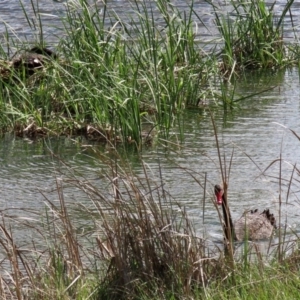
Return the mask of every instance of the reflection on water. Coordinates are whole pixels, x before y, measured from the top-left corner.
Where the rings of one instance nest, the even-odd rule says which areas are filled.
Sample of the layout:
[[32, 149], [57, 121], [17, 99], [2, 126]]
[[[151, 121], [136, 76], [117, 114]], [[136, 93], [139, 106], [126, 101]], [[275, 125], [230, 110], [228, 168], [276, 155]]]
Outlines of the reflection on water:
[[[287, 128], [292, 129], [300, 135], [299, 84], [297, 69], [279, 73], [260, 76], [250, 73], [238, 87], [238, 93], [243, 94], [252, 93], [270, 86], [277, 87], [263, 94], [249, 99], [241, 104], [241, 109], [225, 115], [220, 111], [215, 113], [214, 117], [217, 125], [222, 157], [226, 156], [227, 172], [231, 155], [233, 155], [229, 184], [229, 201], [233, 219], [237, 218], [246, 210], [255, 208], [262, 209], [269, 208], [278, 215], [279, 195], [283, 203], [281, 224], [287, 222], [288, 227], [297, 231], [299, 224], [299, 184], [294, 180], [289, 190], [288, 186], [294, 164], [300, 163], [299, 150], [300, 142]], [[167, 189], [177, 202], [185, 205], [196, 226], [198, 233], [222, 242], [222, 233], [220, 223], [213, 202], [212, 186], [221, 182], [221, 177], [214, 135], [208, 110], [194, 110], [186, 113], [184, 120], [184, 143], [174, 143], [167, 148], [158, 145], [143, 151], [143, 159], [154, 176], [158, 176], [160, 166]], [[94, 182], [98, 187], [102, 187], [109, 198], [111, 193], [108, 182], [104, 180], [107, 168], [97, 159], [97, 155], [91, 149], [84, 147], [70, 139], [51, 139], [30, 143], [7, 135], [1, 142], [0, 147], [1, 157], [0, 161], [2, 174], [0, 180], [1, 196], [0, 201], [2, 209], [14, 208], [31, 209], [42, 209], [45, 199], [39, 191], [43, 191], [49, 199], [57, 201], [55, 178], [64, 178], [65, 162], [76, 174]], [[67, 189], [66, 201], [83, 203], [89, 201], [76, 189]], [[137, 153], [130, 153], [129, 157], [132, 167], [136, 174], [142, 176], [143, 172]], [[203, 215], [203, 188], [188, 173], [192, 173], [198, 181], [203, 184], [206, 175], [208, 183], [208, 192], [206, 196], [205, 210]], [[283, 161], [281, 168], [278, 162], [271, 164], [281, 156]], [[97, 145], [98, 151], [102, 153], [106, 151], [105, 147]], [[61, 157], [61, 161], [53, 156], [49, 150]], [[280, 190], [278, 176], [282, 176], [282, 185]], [[294, 175], [297, 180], [299, 175], [295, 171]], [[83, 215], [81, 222], [85, 222]]]

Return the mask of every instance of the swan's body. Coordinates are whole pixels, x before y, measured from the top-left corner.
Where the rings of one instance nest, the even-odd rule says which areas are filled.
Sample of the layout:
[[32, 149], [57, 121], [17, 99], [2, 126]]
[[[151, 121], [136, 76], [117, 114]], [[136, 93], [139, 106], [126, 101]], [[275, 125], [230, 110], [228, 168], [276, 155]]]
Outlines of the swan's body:
[[224, 231], [228, 240], [230, 236], [238, 241], [243, 241], [244, 239], [255, 240], [266, 239], [272, 236], [274, 228], [276, 228], [276, 221], [273, 215], [269, 211], [268, 209], [260, 213], [257, 210], [244, 213], [240, 218], [233, 223], [225, 195], [223, 189], [219, 185], [215, 185], [215, 194], [217, 198], [217, 204], [222, 205], [223, 214], [224, 220]]
[[251, 240], [256, 240], [267, 239], [272, 235], [274, 227], [271, 223], [267, 217], [266, 212], [270, 213], [268, 210], [261, 213], [256, 212], [254, 213], [249, 212], [244, 214], [244, 215], [234, 222], [234, 231], [236, 240], [241, 241], [246, 237]]
[[36, 69], [41, 69], [47, 61], [48, 63], [50, 58], [56, 59], [58, 57], [57, 56], [51, 49], [35, 47], [33, 48], [14, 58], [13, 58], [11, 63], [13, 68], [16, 70], [26, 70], [24, 71], [28, 74], [26, 75], [32, 75]]

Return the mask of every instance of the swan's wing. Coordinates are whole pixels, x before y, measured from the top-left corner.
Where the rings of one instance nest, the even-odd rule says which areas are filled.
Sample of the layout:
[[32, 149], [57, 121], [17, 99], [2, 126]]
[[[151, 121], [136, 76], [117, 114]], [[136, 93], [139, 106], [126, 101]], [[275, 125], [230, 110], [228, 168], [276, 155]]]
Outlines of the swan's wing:
[[253, 240], [257, 240], [269, 238], [272, 234], [273, 230], [273, 227], [265, 216], [260, 214], [252, 214], [248, 213], [246, 214], [245, 214], [239, 219], [234, 223], [235, 234], [238, 241], [241, 241], [245, 239]]

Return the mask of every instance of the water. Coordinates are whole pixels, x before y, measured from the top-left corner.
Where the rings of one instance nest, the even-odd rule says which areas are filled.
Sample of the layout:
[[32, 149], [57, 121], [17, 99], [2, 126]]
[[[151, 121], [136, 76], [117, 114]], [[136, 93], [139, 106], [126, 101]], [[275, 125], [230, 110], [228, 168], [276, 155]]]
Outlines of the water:
[[[0, 41], [5, 48], [6, 40], [6, 32], [8, 31], [10, 37], [16, 44], [20, 44], [21, 42], [34, 43], [39, 40], [39, 17], [43, 24], [42, 28], [44, 40], [48, 46], [55, 48], [58, 42], [65, 34], [62, 20], [66, 17], [66, 7], [70, 4], [73, 8], [77, 1], [65, 0], [57, 1], [41, 0], [37, 1], [27, 0], [22, 0], [20, 6], [20, 0], [0, 0], [1, 9], [0, 20]], [[199, 42], [204, 43], [208, 43], [213, 40], [212, 47], [214, 47], [218, 36], [218, 31], [215, 25], [215, 17], [212, 8], [203, 0], [195, 0], [193, 3], [194, 10], [200, 16], [201, 22], [194, 14], [193, 19]], [[110, 0], [107, 5], [107, 15], [111, 16], [113, 20], [115, 14], [122, 17], [122, 20], [130, 22], [136, 15], [136, 7], [131, 1], [125, 0]], [[298, 9], [299, 3], [295, 2], [292, 7], [292, 12], [293, 16], [292, 21], [289, 15], [285, 17], [284, 26], [285, 28], [284, 37], [286, 41], [293, 41], [297, 36], [297, 32], [292, 28], [298, 28], [300, 14]], [[163, 19], [159, 13], [154, 1], [146, 1], [147, 7], [152, 8], [156, 22], [160, 23], [164, 26]], [[171, 2], [182, 12], [189, 11], [190, 2], [178, 0]], [[274, 10], [276, 16], [279, 18], [287, 1], [280, 0], [275, 3]], [[219, 1], [217, 4], [223, 12], [231, 12], [231, 8], [228, 1]], [[90, 0], [88, 3], [103, 8], [103, 2]], [[10, 45], [8, 51], [11, 56], [16, 49]], [[31, 24], [30, 27], [23, 11], [22, 5]], [[112, 26], [108, 17], [106, 26]], [[266, 1], [270, 6], [275, 2], [273, 1]], [[31, 7], [33, 2], [35, 8]]]
[[[29, 25], [19, 0], [2, 0], [0, 3], [1, 7], [0, 22], [0, 38], [3, 48], [6, 40], [5, 36], [6, 32], [6, 29], [12, 39], [18, 44], [22, 42], [35, 43], [35, 41], [39, 40], [39, 27], [38, 14], [42, 20], [44, 37], [48, 45], [52, 46], [56, 44], [58, 40], [58, 36], [62, 34], [63, 27], [61, 19], [65, 14], [65, 7], [63, 3], [52, 1], [33, 1], [35, 5], [36, 15], [30, 0], [21, 1], [32, 26]], [[10, 51], [15, 51], [16, 49], [10, 49]]]
[[[288, 182], [294, 164], [299, 164], [299, 150], [300, 142], [288, 128], [292, 129], [300, 135], [299, 84], [299, 74], [297, 68], [277, 73], [258, 74], [250, 73], [239, 83], [237, 91], [240, 95], [251, 94], [274, 85], [273, 89], [240, 103], [241, 108], [225, 115], [221, 111], [213, 113], [217, 127], [222, 156], [226, 154], [226, 165], [228, 170], [231, 154], [233, 154], [229, 185], [229, 200], [233, 218], [240, 216], [247, 208], [269, 208], [277, 214], [279, 194], [279, 162], [271, 164], [281, 156], [283, 160], [281, 177]], [[77, 170], [85, 177], [103, 186], [108, 197], [111, 191], [101, 176], [105, 168], [96, 158], [91, 149], [82, 146], [74, 140], [62, 138], [31, 142], [22, 140], [7, 134], [0, 142], [1, 159], [0, 198], [1, 209], [11, 215], [20, 216], [29, 210], [42, 211], [47, 202], [43, 194], [52, 201], [58, 203], [55, 178], [66, 178], [57, 170], [65, 171], [64, 163]], [[178, 132], [175, 127], [173, 143], [166, 149], [158, 143], [142, 152], [143, 159], [154, 173], [157, 172], [159, 161], [167, 188], [177, 201], [185, 206], [194, 222], [199, 235], [204, 234], [214, 240], [222, 240], [221, 226], [215, 209], [212, 203], [214, 199], [212, 192], [213, 185], [221, 182], [221, 177], [213, 128], [209, 111], [204, 108], [199, 110], [187, 111], [183, 119], [184, 129], [184, 143], [178, 142], [175, 137]], [[17, 34], [28, 40], [34, 39], [35, 32], [31, 31], [24, 17], [18, 1], [1, 1], [2, 13], [1, 20], [12, 27]], [[55, 43], [61, 22], [57, 16], [64, 16], [64, 3], [45, 1], [38, 1], [45, 27], [44, 28], [47, 41]], [[287, 224], [297, 231], [299, 227], [299, 186], [294, 180], [287, 204], [283, 205], [283, 216], [288, 218]], [[208, 182], [208, 190], [203, 224], [203, 190], [199, 184], [188, 175], [186, 169], [193, 173], [202, 184], [206, 175]], [[77, 190], [68, 190], [66, 197], [67, 202], [87, 203], [87, 199]], [[211, 12], [203, 1], [196, 1], [195, 5], [205, 14], [207, 24], [213, 24]], [[135, 153], [130, 155], [132, 167], [137, 175], [142, 174], [141, 164]], [[111, 5], [118, 14], [124, 11], [124, 1], [112, 1]], [[86, 218], [78, 214], [78, 227], [87, 222]], [[33, 16], [29, 1], [23, 1], [28, 13]], [[287, 188], [282, 189], [282, 201], [286, 201]], [[62, 162], [52, 156], [50, 150], [62, 158]], [[287, 30], [286, 37], [293, 37], [293, 30]], [[102, 152], [107, 150], [103, 145], [96, 145]], [[278, 11], [282, 9], [284, 2], [277, 3]], [[295, 9], [295, 24], [300, 16]], [[0, 26], [0, 34], [4, 32], [3, 22]], [[204, 27], [200, 24], [203, 31], [209, 35]]]
[[[268, 76], [251, 74], [239, 85], [238, 92], [242, 94], [251, 93], [269, 86], [277, 86], [272, 90], [243, 102], [240, 109], [226, 115], [221, 112], [215, 113], [214, 117], [217, 126], [222, 155], [226, 154], [227, 170], [231, 154], [234, 149], [229, 184], [229, 199], [233, 219], [238, 218], [246, 209], [261, 208], [269, 208], [277, 214], [279, 194], [279, 162], [275, 163], [263, 174], [266, 169], [281, 155], [284, 161], [282, 165], [282, 178], [288, 181], [291, 175], [292, 166], [300, 161], [299, 150], [300, 141], [290, 132], [289, 128], [300, 134], [299, 85], [299, 75], [296, 69]], [[80, 143], [66, 138], [42, 140], [33, 142], [26, 141], [7, 135], [0, 143], [2, 177], [0, 179], [1, 197], [0, 201], [1, 207], [9, 212], [22, 208], [22, 210], [43, 209], [45, 200], [41, 193], [41, 190], [51, 201], [58, 202], [55, 178], [64, 178], [65, 163], [85, 177], [102, 186], [107, 190], [103, 193], [110, 197], [111, 190], [101, 178], [105, 168], [89, 148], [81, 147]], [[215, 240], [221, 240], [221, 227], [213, 203], [212, 188], [214, 184], [222, 182], [218, 161], [214, 134], [208, 110], [187, 111], [184, 122], [184, 142], [171, 145], [167, 149], [158, 145], [145, 149], [142, 154], [144, 160], [154, 174], [158, 174], [158, 161], [160, 164], [166, 187], [173, 197], [187, 208], [190, 216], [194, 221], [199, 234], [203, 233]], [[297, 182], [293, 182], [287, 205], [283, 205], [283, 212], [288, 218], [288, 225], [297, 230], [299, 226], [299, 191]], [[200, 182], [204, 183], [205, 174], [207, 175], [209, 195], [207, 195], [204, 222], [202, 208], [203, 190], [185, 170], [191, 171]], [[87, 199], [77, 190], [68, 191], [65, 201], [89, 203]], [[134, 153], [130, 155], [132, 167], [137, 175], [143, 174], [139, 160]], [[106, 151], [104, 146], [94, 145], [100, 153]], [[52, 156], [49, 150], [60, 156], [63, 162]], [[286, 188], [283, 188], [282, 199], [285, 203]], [[63, 174], [57, 172], [59, 169]]]

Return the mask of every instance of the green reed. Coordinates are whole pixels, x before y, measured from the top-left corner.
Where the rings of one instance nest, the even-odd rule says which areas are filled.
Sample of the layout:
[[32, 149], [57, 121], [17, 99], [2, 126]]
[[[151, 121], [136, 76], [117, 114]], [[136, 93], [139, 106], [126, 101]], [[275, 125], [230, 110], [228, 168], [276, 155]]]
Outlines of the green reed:
[[[43, 70], [28, 78], [23, 74], [13, 74], [14, 81], [4, 80], [2, 86], [2, 100], [7, 108], [6, 123], [27, 125], [31, 119], [40, 114], [41, 118], [35, 121], [37, 126], [44, 126], [54, 132], [60, 133], [62, 128], [56, 124], [67, 124], [65, 132], [74, 131], [79, 127], [83, 128], [89, 124], [98, 129], [109, 130], [114, 136], [118, 136], [123, 140], [140, 144], [144, 122], [150, 123], [163, 135], [167, 137], [178, 114], [187, 106], [191, 104], [196, 105], [202, 90], [206, 92], [208, 83], [216, 72], [215, 63], [202, 56], [198, 45], [195, 40], [195, 24], [192, 20], [193, 3], [187, 12], [182, 12], [168, 2], [161, 1], [157, 2], [155, 16], [152, 8], [147, 7], [145, 2], [136, 2], [132, 4], [133, 15], [124, 20], [119, 16], [108, 11], [106, 2], [102, 9], [95, 3], [91, 5], [81, 0], [66, 3], [66, 16], [63, 20], [66, 34], [59, 42], [57, 49], [60, 60], [51, 60]], [[32, 27], [39, 28], [40, 33], [37, 37], [37, 45], [44, 46], [42, 23], [39, 17], [38, 7], [34, 9], [36, 19], [33, 23], [23, 8], [27, 20]], [[160, 23], [154, 22], [157, 17], [161, 19]], [[31, 48], [25, 43], [21, 48]]]
[[276, 17], [274, 10], [275, 2], [271, 5], [267, 5], [264, 0], [256, 1], [242, 1], [230, 1], [230, 5], [227, 13], [221, 12], [221, 8], [211, 3], [213, 7], [216, 19], [216, 23], [220, 33], [224, 41], [224, 46], [221, 55], [225, 70], [232, 71], [233, 66], [238, 69], [269, 68], [279, 68], [285, 66], [292, 61], [286, 53], [286, 48], [283, 41], [284, 23], [284, 19], [287, 15], [294, 1], [292, 0], [288, 1], [279, 17]]
[[[195, 43], [192, 19], [192, 9], [187, 13], [182, 13], [166, 2], [160, 1], [156, 4], [165, 25], [160, 26], [154, 22], [153, 10], [146, 7], [146, 2], [135, 2], [133, 9], [137, 13], [126, 22], [116, 15], [109, 16], [104, 7], [104, 14], [111, 23], [111, 30], [106, 30], [97, 7], [93, 15], [83, 0], [81, 6], [84, 12], [79, 14], [69, 6], [67, 23], [69, 35], [62, 47], [68, 56], [74, 58], [73, 45], [75, 45], [80, 54], [75, 53], [76, 59], [83, 62], [83, 68], [80, 72], [80, 80], [85, 66], [89, 66], [88, 72], [93, 74], [97, 81], [92, 81], [99, 89], [97, 95], [98, 99], [93, 98], [98, 106], [104, 107], [104, 118], [109, 119], [110, 115], [117, 122], [113, 128], [120, 127], [124, 136], [133, 136], [137, 142], [141, 130], [142, 116], [147, 115], [147, 111], [143, 111], [140, 107], [147, 107], [156, 112], [152, 118], [152, 122], [167, 136], [177, 113], [191, 101], [196, 101], [190, 97], [196, 97], [201, 87], [200, 83], [206, 83], [206, 79], [200, 78], [204, 65], [203, 60]], [[82, 32], [72, 31], [72, 28], [84, 28]]]
[[[64, 36], [60, 37], [56, 49], [59, 59], [52, 59], [40, 70], [28, 78], [25, 71], [15, 72], [11, 70], [7, 61], [0, 61], [1, 80], [0, 89], [0, 104], [4, 113], [0, 119], [2, 131], [14, 130], [20, 133], [31, 124], [46, 134], [66, 134], [87, 133], [89, 126], [93, 127], [104, 139], [134, 143], [139, 147], [143, 144], [142, 138], [155, 128], [157, 133], [164, 137], [168, 137], [171, 129], [179, 119], [182, 111], [189, 106], [196, 107], [202, 103], [222, 106], [224, 110], [236, 108], [236, 102], [243, 100], [235, 94], [236, 79], [235, 75], [240, 69], [259, 67], [277, 67], [298, 61], [297, 48], [290, 45], [287, 52], [282, 40], [283, 28], [283, 19], [288, 13], [293, 1], [288, 2], [281, 16], [275, 20], [272, 6], [268, 7], [263, 1], [256, 1], [232, 3], [233, 14], [221, 14], [217, 6], [213, 6], [217, 25], [224, 41], [224, 47], [221, 52], [217, 52], [218, 47], [214, 47], [209, 54], [201, 45], [201, 37], [197, 31], [196, 22], [202, 22], [192, 2], [185, 11], [181, 11], [169, 2], [160, 0], [150, 5], [145, 1], [136, 1], [131, 3], [131, 13], [121, 16], [108, 9], [109, 3], [104, 2], [100, 6], [96, 1], [91, 3], [84, 0], [66, 2], [66, 16], [62, 19], [64, 26]], [[33, 20], [28, 16], [22, 3], [25, 18], [32, 29], [37, 32], [35, 45], [46, 47], [43, 27], [38, 6], [32, 1], [34, 16]], [[5, 43], [10, 47], [21, 49], [29, 49], [33, 46], [13, 38], [7, 27]], [[227, 85], [234, 80], [234, 89]], [[1, 52], [7, 52], [3, 45]], [[7, 54], [2, 57], [7, 60]]]

